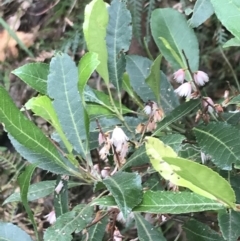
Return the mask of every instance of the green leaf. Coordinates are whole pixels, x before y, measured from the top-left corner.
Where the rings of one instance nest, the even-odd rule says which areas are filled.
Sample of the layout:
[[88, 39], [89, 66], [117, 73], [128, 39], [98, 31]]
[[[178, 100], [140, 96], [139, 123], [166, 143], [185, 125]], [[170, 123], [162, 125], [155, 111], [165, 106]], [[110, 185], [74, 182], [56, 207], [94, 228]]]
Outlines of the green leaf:
[[110, 80], [116, 88], [119, 95], [121, 94], [122, 82], [122, 76], [125, 71], [126, 61], [124, 52], [128, 51], [132, 36], [131, 14], [130, 13], [126, 6], [126, 2], [117, 0], [113, 0], [108, 10], [109, 14], [109, 20], [107, 30], [107, 34], [106, 38], [108, 54], [108, 64], [109, 76]]
[[97, 241], [101, 241], [103, 238], [107, 224], [108, 224], [108, 217], [106, 216], [94, 225], [90, 227], [87, 231], [88, 231], [88, 239], [85, 240]]
[[185, 136], [178, 134], [169, 134], [165, 136], [162, 136], [160, 139], [160, 140], [167, 145], [169, 145], [177, 154], [180, 150], [182, 145], [181, 145], [183, 140], [186, 139]]
[[78, 70], [76, 66], [71, 57], [66, 54], [58, 54], [51, 60], [50, 67], [50, 72], [48, 76], [48, 92], [49, 96], [53, 99], [53, 105], [58, 117], [59, 121], [64, 132], [69, 141], [73, 146], [76, 151], [83, 155], [83, 157], [86, 157], [88, 150], [88, 143], [83, 143], [82, 138], [86, 138], [86, 133], [84, 119], [84, 110], [82, 102], [77, 88], [78, 80]]
[[209, 225], [204, 224], [193, 219], [192, 219], [188, 221], [183, 225], [183, 230], [185, 231], [187, 238], [187, 240], [207, 241], [224, 241], [224, 240], [221, 235], [217, 232], [213, 230], [209, 227]]
[[[43, 181], [41, 182], [35, 183], [29, 186], [29, 188], [27, 198], [28, 201], [33, 201], [47, 196], [53, 193], [55, 188], [56, 181]], [[21, 200], [20, 194], [21, 193], [17, 192], [9, 196], [3, 203], [3, 205], [8, 203], [15, 202], [20, 202]], [[81, 183], [70, 182], [68, 188], [69, 188], [81, 185]]]
[[227, 106], [231, 104], [235, 104], [239, 105], [240, 103], [240, 95], [238, 95], [234, 97], [225, 105]]
[[[4, 88], [0, 87], [0, 122], [4, 123], [5, 128], [10, 134], [15, 141], [15, 148], [18, 144], [18, 149], [22, 149], [29, 156], [33, 155], [38, 156], [39, 160], [35, 159], [35, 163], [38, 163], [38, 166], [46, 170], [56, 173], [71, 175], [71, 173], [78, 176], [78, 173], [74, 171], [73, 166], [59, 154], [57, 150], [50, 140], [43, 133], [40, 129], [39, 129], [19, 111], [9, 96], [7, 92]], [[30, 158], [26, 158], [29, 162], [34, 161]], [[44, 158], [45, 162], [41, 162]]]
[[157, 128], [153, 134], [152, 135], [152, 136], [159, 135], [161, 131], [168, 127], [171, 124], [180, 119], [194, 110], [196, 110], [200, 103], [199, 100], [193, 100], [186, 102], [177, 107], [160, 122], [157, 124]]
[[23, 173], [22, 172], [18, 178], [18, 182], [20, 187], [20, 192], [21, 200], [29, 218], [30, 219], [33, 226], [35, 235], [37, 240], [39, 240], [38, 232], [36, 222], [35, 222], [33, 213], [28, 203], [27, 196], [29, 187], [33, 172], [35, 171], [36, 165], [28, 165]]
[[175, 70], [182, 68], [186, 68], [186, 62], [183, 56], [182, 51], [183, 49], [190, 62], [190, 67], [192, 71], [198, 70], [199, 60], [199, 53], [198, 42], [193, 30], [189, 26], [184, 15], [173, 9], [167, 8], [162, 9], [157, 9], [152, 12], [151, 23], [151, 29], [154, 40], [164, 57], [168, 60]]
[[92, 0], [85, 8], [85, 16], [83, 25], [83, 29], [84, 35], [88, 50], [91, 52], [97, 53], [98, 55], [98, 59], [100, 63], [97, 68], [97, 70], [100, 75], [104, 80], [107, 84], [109, 81], [109, 77], [107, 64], [108, 52], [107, 54], [106, 39], [105, 41], [106, 35], [106, 30], [108, 22], [108, 14], [106, 6], [106, 3], [102, 0]]
[[205, 197], [219, 201], [230, 207], [235, 208], [235, 204], [236, 200], [235, 194], [229, 183], [222, 177], [211, 169], [206, 166], [200, 164], [186, 159], [177, 157], [177, 155], [170, 147], [165, 145], [164, 143], [157, 139], [152, 137], [148, 137], [146, 143], [146, 150], [154, 169], [158, 171], [165, 179], [176, 185], [186, 187], [198, 194], [205, 196]]
[[151, 67], [150, 73], [148, 77], [147, 77], [145, 81], [149, 85], [153, 92], [157, 100], [157, 102], [160, 106], [160, 81], [161, 83], [160, 74], [160, 68], [162, 57], [162, 55], [159, 55], [154, 61]]
[[223, 48], [234, 47], [239, 47], [240, 45], [240, 39], [236, 38], [233, 38], [229, 40], [225, 43], [224, 42]]
[[[231, 185], [235, 192], [236, 196], [237, 203], [240, 203], [240, 185], [239, 187], [240, 180], [240, 176], [238, 175], [230, 175], [230, 181]], [[228, 177], [228, 172], [227, 175]]]
[[145, 240], [152, 241], [157, 241], [155, 240], [162, 241], [166, 241], [166, 240], [163, 235], [162, 232], [144, 219], [141, 214], [135, 213], [134, 212], [134, 216], [137, 228], [139, 240], [142, 241], [147, 241]]
[[18, 77], [27, 84], [31, 86], [32, 88], [36, 90], [42, 94], [46, 94], [47, 90], [47, 78], [49, 71], [49, 65], [44, 63], [31, 63], [29, 64], [25, 64], [25, 65], [18, 68], [11, 72]]
[[79, 76], [78, 85], [78, 89], [81, 97], [84, 97], [83, 92], [88, 80], [95, 69], [96, 69], [100, 62], [98, 59], [98, 55], [97, 54], [92, 52], [88, 52], [81, 58], [78, 67], [78, 72]]
[[13, 223], [9, 223], [1, 222], [0, 220], [0, 237], [2, 241], [17, 241], [21, 240], [26, 241], [33, 241], [29, 235], [24, 231], [17, 226], [12, 224]]
[[236, 168], [240, 166], [240, 131], [234, 127], [228, 124], [222, 123], [211, 123], [206, 126], [201, 125], [193, 129], [199, 144], [204, 153], [210, 155], [214, 164], [220, 168], [226, 170], [232, 170], [232, 163], [236, 164]]
[[191, 18], [189, 21], [190, 26], [194, 28], [197, 27], [206, 21], [214, 12], [214, 10], [210, 0], [197, 0], [197, 1], [194, 6], [193, 13]]
[[119, 208], [122, 212], [124, 217], [126, 218], [134, 207], [140, 203], [142, 199], [142, 194], [141, 177], [137, 174], [135, 173], [119, 172], [114, 175], [103, 180], [103, 182], [115, 199], [116, 203], [117, 203]]
[[240, 39], [240, 26], [237, 24], [240, 20], [240, 5], [238, 1], [236, 0], [231, 1], [221, 0], [211, 0], [211, 2], [215, 11], [215, 13], [221, 22], [233, 35], [239, 39]]
[[92, 218], [93, 208], [88, 206], [86, 206], [79, 210], [78, 206], [75, 207], [73, 211], [68, 212], [60, 216], [56, 221], [54, 225], [48, 228], [44, 234], [44, 241], [70, 241], [72, 240], [72, 236], [71, 234], [75, 231], [79, 232], [82, 230], [91, 222]]
[[240, 213], [232, 210], [226, 211], [227, 210], [222, 210], [218, 212], [218, 223], [221, 229], [221, 233], [222, 233], [225, 240], [230, 241], [237, 241], [239, 236], [240, 236], [239, 224], [240, 222]]

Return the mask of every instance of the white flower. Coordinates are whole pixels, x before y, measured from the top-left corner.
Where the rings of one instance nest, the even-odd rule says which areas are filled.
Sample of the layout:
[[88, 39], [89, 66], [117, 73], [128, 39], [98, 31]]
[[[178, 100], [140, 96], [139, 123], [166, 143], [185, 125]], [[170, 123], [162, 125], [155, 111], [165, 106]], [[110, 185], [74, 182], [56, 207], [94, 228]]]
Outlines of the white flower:
[[152, 110], [151, 106], [147, 104], [144, 108], [143, 111], [144, 111], [146, 115], [150, 115], [152, 111]]
[[191, 96], [192, 88], [191, 83], [187, 82], [185, 83], [184, 83], [181, 85], [175, 90], [173, 91], [176, 93], [180, 96], [187, 96], [185, 97], [190, 98]]
[[214, 110], [213, 106], [214, 108], [214, 103], [210, 97], [205, 97], [202, 99], [202, 103], [203, 109], [207, 108], [207, 111], [210, 113], [212, 113]]
[[122, 129], [117, 126], [116, 126], [114, 130], [113, 131], [111, 141], [112, 144], [116, 147], [116, 151], [119, 152], [121, 151], [123, 145], [129, 140], [125, 133], [124, 133]]
[[62, 181], [63, 180], [60, 180], [56, 188], [55, 187], [55, 192], [58, 194], [61, 192], [62, 188], [64, 185]]
[[197, 85], [201, 86], [205, 85], [205, 83], [209, 81], [209, 77], [208, 76], [205, 72], [201, 71], [198, 71], [194, 73], [194, 80]]
[[181, 83], [182, 84], [185, 78], [185, 71], [182, 69], [180, 69], [174, 73], [173, 76], [174, 80], [178, 83]]
[[211, 159], [211, 156], [206, 154], [205, 153], [201, 151], [201, 158], [202, 164], [205, 164], [206, 161]]
[[101, 171], [101, 175], [103, 179], [109, 176], [110, 176], [110, 171], [111, 171], [110, 167], [104, 167], [103, 171], [102, 169]]
[[109, 154], [109, 149], [107, 145], [104, 145], [99, 152], [100, 157], [103, 161], [104, 160], [106, 159], [108, 154]]
[[56, 222], [56, 215], [54, 210], [52, 211], [48, 214], [45, 216], [43, 217], [51, 224], [52, 224]]
[[98, 136], [98, 141], [100, 147], [105, 141], [105, 138], [101, 132], [100, 132]]

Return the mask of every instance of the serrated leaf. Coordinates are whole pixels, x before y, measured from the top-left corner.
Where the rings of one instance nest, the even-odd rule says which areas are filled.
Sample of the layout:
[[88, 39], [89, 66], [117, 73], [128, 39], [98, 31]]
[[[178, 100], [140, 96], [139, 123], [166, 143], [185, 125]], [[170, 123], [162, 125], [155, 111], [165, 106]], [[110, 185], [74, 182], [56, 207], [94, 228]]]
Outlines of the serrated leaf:
[[134, 207], [140, 203], [142, 199], [142, 194], [141, 177], [137, 174], [135, 173], [119, 172], [114, 175], [103, 180], [103, 182], [115, 199], [116, 203], [117, 203], [119, 208], [122, 212], [124, 217], [126, 218]]
[[155, 240], [162, 241], [166, 241], [166, 240], [163, 235], [162, 232], [144, 219], [141, 214], [135, 213], [134, 212], [134, 216], [137, 228], [139, 240], [142, 241], [147, 241], [145, 240], [152, 241], [157, 241]]
[[182, 142], [185, 138], [186, 140], [185, 136], [178, 134], [169, 134], [171, 135], [162, 136], [160, 139], [161, 141], [167, 145], [169, 145], [177, 154], [179, 150], [180, 152]]
[[88, 142], [83, 143], [82, 139], [86, 137], [86, 133], [84, 119], [84, 110], [82, 102], [77, 88], [78, 80], [78, 70], [75, 64], [71, 58], [66, 54], [58, 54], [50, 61], [50, 72], [48, 76], [48, 92], [49, 96], [53, 99], [53, 105], [64, 133], [76, 151], [86, 157], [88, 150]]
[[224, 241], [223, 237], [217, 232], [213, 230], [209, 227], [209, 225], [204, 224], [193, 219], [192, 219], [188, 221], [183, 225], [183, 229], [185, 232], [188, 240], [207, 241]]
[[119, 95], [121, 91], [122, 85], [122, 77], [125, 70], [126, 62], [125, 56], [124, 52], [128, 51], [132, 36], [131, 15], [129, 11], [126, 6], [126, 2], [117, 0], [113, 0], [108, 10], [109, 15], [109, 19], [106, 38], [108, 54], [108, 62], [109, 78], [110, 80], [116, 88]]
[[240, 45], [240, 39], [236, 38], [233, 38], [229, 40], [225, 43], [224, 42], [223, 48], [234, 47], [239, 47]]
[[[19, 111], [9, 96], [7, 92], [4, 88], [0, 87], [0, 122], [4, 123], [5, 128], [13, 138], [11, 138], [15, 140], [15, 148], [17, 144], [19, 146], [15, 149], [22, 149], [29, 158], [32, 155], [38, 156], [39, 160], [35, 159], [35, 161], [28, 158], [26, 159], [33, 163], [38, 163], [38, 166], [46, 170], [48, 170], [54, 173], [58, 173], [70, 175], [75, 173], [74, 168], [68, 161], [65, 162], [63, 157], [61, 157], [54, 145], [50, 141], [40, 129], [39, 129]], [[45, 162], [41, 162], [44, 158]]]
[[210, 0], [197, 0], [197, 1], [194, 6], [193, 13], [191, 18], [189, 21], [190, 26], [194, 28], [197, 27], [206, 21], [214, 12], [214, 10]]
[[177, 155], [170, 147], [165, 145], [164, 143], [157, 139], [152, 137], [148, 137], [146, 143], [146, 150], [154, 169], [158, 171], [165, 179], [176, 185], [186, 187], [196, 193], [204, 196], [211, 199], [217, 200], [221, 202], [230, 207], [235, 208], [235, 204], [236, 200], [235, 194], [229, 183], [222, 177], [216, 172], [206, 166], [200, 164], [186, 159], [177, 157]]
[[98, 59], [100, 63], [97, 68], [97, 70], [100, 75], [104, 80], [107, 84], [109, 81], [109, 77], [107, 64], [107, 60], [108, 56], [106, 44], [106, 32], [108, 21], [109, 16], [107, 11], [106, 4], [103, 0], [94, 0], [86, 5], [84, 14], [85, 14], [83, 26], [83, 31], [88, 50], [98, 54]]
[[[188, 25], [185, 17], [180, 13], [176, 10], [168, 8], [162, 9], [157, 9], [152, 12], [151, 23], [151, 29], [154, 40], [164, 57], [168, 60], [175, 70], [186, 67], [185, 60], [183, 56], [182, 51], [183, 49], [190, 62], [190, 67], [192, 71], [198, 70], [199, 60], [199, 53], [198, 42], [196, 37], [192, 29]], [[173, 51], [177, 54], [178, 59], [174, 56]], [[165, 44], [168, 43], [169, 47]], [[177, 60], [180, 59], [181, 63]]]
[[159, 55], [154, 61], [152, 65], [150, 70], [150, 74], [148, 76], [145, 81], [149, 85], [152, 90], [154, 94], [156, 99], [157, 99], [157, 102], [160, 106], [160, 81], [161, 83], [160, 74], [160, 68], [162, 57], [162, 55]]
[[237, 24], [236, 23], [240, 21], [240, 4], [238, 0], [229, 1], [223, 0], [211, 0], [211, 2], [215, 11], [215, 13], [221, 22], [233, 35], [239, 39], [240, 39], [240, 26]]
[[35, 235], [37, 240], [39, 240], [38, 232], [36, 223], [34, 219], [33, 213], [28, 203], [27, 197], [31, 179], [32, 177], [33, 172], [35, 171], [36, 165], [28, 165], [24, 171], [24, 172], [19, 175], [18, 179], [18, 183], [20, 187], [20, 194], [22, 203], [30, 220], [31, 220], [31, 224], [33, 225]]
[[83, 229], [89, 224], [92, 219], [93, 208], [88, 206], [86, 206], [78, 211], [78, 206], [76, 206], [73, 211], [68, 212], [60, 216], [56, 221], [54, 225], [48, 228], [44, 234], [44, 241], [70, 241], [72, 240], [72, 236], [71, 234], [75, 231], [79, 232]]
[[18, 68], [11, 72], [17, 76], [23, 81], [34, 89], [41, 93], [42, 94], [46, 94], [47, 90], [47, 78], [49, 71], [49, 65], [44, 63], [32, 63], [28, 64], [25, 64], [25, 65]]
[[221, 233], [222, 233], [224, 238], [228, 241], [237, 241], [239, 236], [240, 236], [239, 224], [240, 222], [240, 213], [232, 210], [226, 211], [227, 210], [222, 210], [218, 212], [218, 223], [221, 229]]
[[28, 241], [33, 241], [29, 235], [24, 231], [17, 226], [10, 223], [0, 222], [0, 237], [2, 241], [17, 241], [21, 240]]
[[177, 107], [162, 120], [162, 121], [157, 124], [157, 127], [155, 131], [152, 135], [152, 136], [159, 135], [161, 131], [168, 127], [171, 124], [180, 119], [186, 115], [194, 110], [196, 110], [200, 103], [199, 100], [193, 100], [186, 102]]
[[231, 170], [233, 162], [236, 166], [240, 166], [240, 131], [234, 127], [228, 124], [222, 123], [211, 123], [206, 126], [201, 125], [193, 129], [199, 144], [204, 153], [210, 155], [214, 164], [220, 168], [226, 170]]

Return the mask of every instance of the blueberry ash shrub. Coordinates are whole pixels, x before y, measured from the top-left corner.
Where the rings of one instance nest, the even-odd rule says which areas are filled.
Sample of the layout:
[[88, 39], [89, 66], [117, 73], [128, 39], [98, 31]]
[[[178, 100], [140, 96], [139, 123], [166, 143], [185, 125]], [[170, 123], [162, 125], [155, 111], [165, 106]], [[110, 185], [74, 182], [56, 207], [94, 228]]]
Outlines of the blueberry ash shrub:
[[[200, 70], [199, 63], [199, 44], [194, 31], [191, 26], [196, 27], [204, 22], [214, 11], [221, 22], [234, 36], [224, 46], [239, 45], [240, 32], [236, 23], [240, 21], [235, 2], [224, 3], [224, 0], [196, 1], [189, 24], [185, 15], [171, 8], [158, 8], [151, 12], [150, 26], [152, 35], [160, 53], [155, 60], [140, 56], [127, 54], [132, 36], [132, 18], [126, 1], [114, 0], [109, 5], [102, 0], [93, 0], [86, 6], [83, 30], [88, 51], [82, 57], [77, 66], [69, 55], [57, 52], [49, 64], [33, 63], [25, 65], [12, 72], [37, 91], [39, 95], [28, 101], [25, 107], [51, 124], [54, 130], [49, 138], [18, 110], [4, 88], [0, 87], [0, 119], [16, 150], [28, 161], [29, 165], [19, 178], [20, 194], [14, 194], [7, 198], [4, 204], [14, 201], [21, 201], [34, 227], [36, 239], [40, 240], [34, 216], [29, 206], [29, 202], [39, 198], [43, 198], [52, 193], [54, 198], [51, 212], [45, 217], [51, 225], [44, 233], [44, 241], [67, 241], [75, 238], [79, 240], [193, 240], [238, 240], [240, 220], [239, 207], [238, 170], [240, 166], [240, 134], [238, 120], [240, 98], [237, 91], [227, 90], [223, 100], [218, 101], [205, 94], [205, 87], [213, 82], [210, 75]], [[77, 185], [84, 185], [93, 190], [93, 196], [72, 207], [68, 189]], [[16, 226], [1, 222], [0, 232], [6, 239], [13, 240], [9, 235], [22, 236], [22, 240], [32, 240], [29, 236]], [[56, 181], [44, 181], [30, 185], [31, 177], [37, 167], [51, 172], [56, 176]], [[106, 87], [106, 93], [88, 86], [88, 81], [94, 71], [98, 73]], [[132, 109], [120, 102], [124, 90], [138, 108]], [[163, 57], [171, 67], [173, 76], [168, 78], [160, 68]], [[213, 10], [203, 14], [203, 7], [209, 7]], [[236, 109], [234, 113], [228, 111], [231, 104]], [[210, 218], [214, 228], [208, 225]], [[166, 230], [171, 226], [171, 233]], [[97, 155], [92, 155], [94, 149]]]

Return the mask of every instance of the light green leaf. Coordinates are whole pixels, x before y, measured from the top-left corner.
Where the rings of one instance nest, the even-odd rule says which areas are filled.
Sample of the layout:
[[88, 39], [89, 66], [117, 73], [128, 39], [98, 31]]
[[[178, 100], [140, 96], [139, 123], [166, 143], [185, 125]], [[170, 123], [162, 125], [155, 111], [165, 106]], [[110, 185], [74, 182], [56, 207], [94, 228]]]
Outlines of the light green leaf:
[[218, 223], [221, 229], [221, 233], [222, 233], [225, 240], [230, 241], [236, 241], [240, 235], [239, 222], [240, 224], [240, 213], [232, 210], [226, 211], [227, 210], [222, 210], [218, 212]]
[[182, 135], [178, 134], [168, 134], [168, 135], [160, 137], [160, 140], [167, 145], [169, 145], [177, 154], [180, 150], [182, 145], [181, 145], [183, 140], [187, 138], [186, 137]]
[[62, 215], [57, 219], [54, 225], [48, 228], [44, 234], [44, 241], [70, 241], [72, 240], [72, 236], [71, 234], [75, 231], [79, 232], [82, 230], [91, 222], [92, 218], [93, 208], [88, 206], [83, 207], [79, 211], [78, 204], [73, 210]]
[[240, 22], [240, 4], [238, 0], [227, 1], [225, 0], [211, 0], [213, 7], [218, 18], [221, 22], [233, 35], [239, 39], [240, 39], [240, 26], [237, 24], [236, 23]]
[[240, 95], [238, 95], [234, 97], [225, 105], [227, 106], [231, 104], [235, 104], [239, 105], [240, 103]]
[[147, 241], [145, 240], [152, 241], [157, 241], [155, 240], [162, 241], [166, 241], [166, 240], [163, 235], [162, 232], [144, 219], [141, 214], [135, 213], [134, 212], [134, 216], [137, 228], [139, 240], [142, 241]]
[[84, 118], [84, 110], [82, 102], [77, 88], [78, 80], [78, 70], [76, 66], [71, 57], [66, 54], [58, 54], [51, 60], [50, 67], [50, 72], [48, 76], [48, 92], [49, 96], [53, 99], [53, 105], [56, 112], [63, 131], [70, 142], [76, 151], [83, 155], [83, 157], [86, 157], [88, 150], [88, 142], [83, 143], [82, 139], [86, 138], [86, 134]]
[[235, 194], [229, 183], [222, 177], [211, 169], [206, 166], [200, 164], [186, 159], [177, 157], [177, 155], [170, 147], [165, 145], [164, 143], [157, 139], [152, 137], [148, 137], [146, 143], [146, 151], [155, 170], [156, 170], [167, 180], [176, 185], [186, 187], [196, 193], [204, 196], [211, 199], [221, 202], [230, 207], [235, 208], [235, 204], [236, 200]]
[[147, 77], [145, 81], [149, 85], [153, 92], [157, 100], [157, 102], [160, 106], [160, 81], [161, 83], [160, 74], [160, 68], [162, 57], [162, 55], [159, 55], [154, 61], [151, 67], [150, 73], [148, 77]]
[[[164, 57], [168, 60], [175, 70], [182, 68], [186, 68], [186, 64], [182, 52], [183, 49], [186, 55], [189, 60], [191, 70], [194, 71], [198, 70], [199, 60], [199, 53], [198, 42], [193, 30], [189, 27], [185, 17], [180, 13], [176, 10], [168, 8], [162, 9], [157, 9], [152, 12], [151, 23], [151, 29], [153, 37], [157, 45]], [[177, 53], [175, 57], [173, 53]], [[179, 60], [181, 61], [179, 64]]]
[[83, 92], [88, 80], [93, 72], [97, 67], [100, 63], [100, 62], [98, 59], [98, 54], [92, 52], [88, 52], [81, 58], [78, 67], [78, 71], [79, 77], [78, 84], [78, 88], [80, 95], [82, 98], [84, 97]]
[[106, 36], [106, 32], [108, 21], [108, 14], [106, 6], [106, 3], [102, 0], [92, 0], [85, 8], [85, 16], [83, 25], [83, 29], [84, 35], [88, 50], [91, 52], [97, 53], [98, 55], [98, 59], [100, 63], [97, 68], [97, 70], [100, 75], [104, 80], [107, 84], [109, 81], [109, 77], [107, 64], [108, 52], [107, 54], [106, 39], [105, 41]]
[[225, 43], [224, 42], [223, 48], [234, 47], [239, 47], [240, 45], [240, 39], [236, 38], [233, 38], [229, 40]]
[[22, 172], [18, 178], [18, 183], [20, 187], [20, 194], [22, 203], [33, 226], [35, 235], [37, 240], [39, 241], [39, 239], [37, 227], [36, 223], [34, 219], [33, 213], [28, 203], [27, 197], [31, 179], [32, 177], [33, 172], [35, 171], [36, 165], [28, 165], [24, 171], [23, 174]]
[[12, 224], [13, 223], [9, 223], [1, 222], [0, 220], [0, 237], [2, 241], [17, 241], [21, 240], [28, 241], [33, 241], [29, 235], [24, 231], [17, 226]]
[[194, 110], [196, 110], [200, 103], [199, 100], [193, 100], [186, 102], [177, 107], [160, 122], [157, 125], [157, 127], [155, 131], [152, 135], [152, 136], [159, 135], [161, 131], [168, 127], [171, 124], [180, 119]]
[[119, 95], [121, 94], [122, 82], [122, 77], [125, 70], [126, 62], [125, 56], [124, 52], [128, 51], [132, 36], [131, 14], [127, 8], [126, 2], [117, 0], [113, 0], [108, 10], [109, 14], [109, 20], [107, 30], [107, 34], [106, 38], [108, 54], [108, 64], [109, 76], [110, 80], [116, 88]]
[[188, 221], [183, 225], [183, 229], [185, 232], [188, 240], [207, 241], [224, 241], [223, 237], [217, 232], [213, 230], [209, 227], [209, 225], [204, 224], [193, 219], [192, 219]]
[[206, 126], [202, 125], [198, 126], [193, 129], [199, 144], [204, 153], [210, 155], [214, 164], [220, 168], [226, 170], [232, 170], [232, 164], [234, 163], [236, 167], [240, 167], [240, 131], [234, 127], [228, 124], [224, 123], [211, 123]]
[[116, 174], [103, 180], [103, 182], [115, 199], [116, 203], [117, 203], [119, 208], [122, 212], [124, 217], [126, 218], [134, 207], [140, 203], [142, 199], [142, 193], [141, 178], [138, 174], [134, 173], [121, 172], [117, 172]]
[[49, 71], [49, 65], [44, 63], [29, 63], [14, 70], [12, 73], [17, 76], [23, 81], [27, 84], [31, 86], [32, 88], [36, 90], [42, 94], [46, 94], [47, 90], [47, 78]]
[[[21, 149], [27, 153], [29, 158], [32, 155], [38, 156], [41, 159], [37, 160], [36, 158], [33, 160], [27, 158], [28, 161], [33, 161], [38, 164], [39, 167], [50, 171], [54, 173], [58, 173], [70, 175], [74, 173], [74, 175], [76, 174], [72, 165], [60, 155], [55, 147], [49, 139], [43, 133], [40, 129], [39, 129], [19, 111], [9, 96], [7, 92], [4, 88], [0, 87], [0, 122], [4, 123], [5, 128], [13, 138], [11, 138], [15, 140], [15, 144]], [[44, 159], [44, 162], [40, 161]]]
[[214, 12], [214, 10], [210, 0], [197, 0], [197, 1], [194, 6], [193, 13], [191, 18], [189, 21], [190, 26], [194, 28], [197, 27], [206, 21]]

